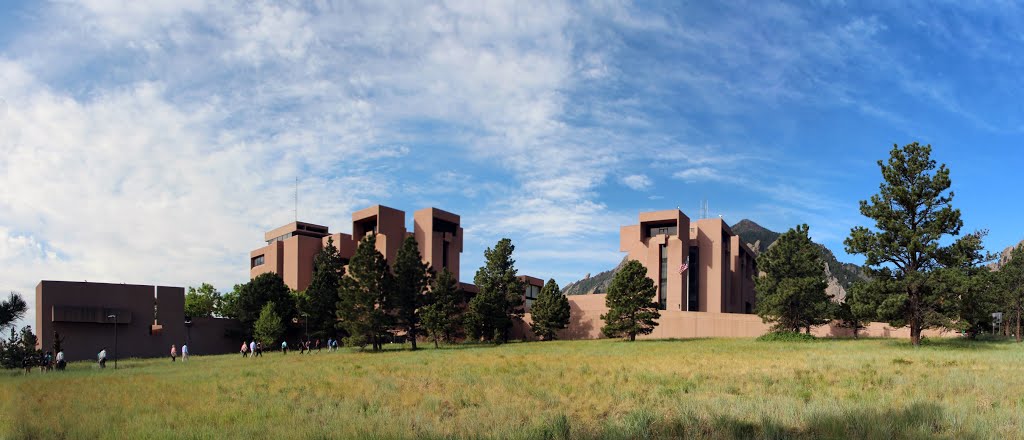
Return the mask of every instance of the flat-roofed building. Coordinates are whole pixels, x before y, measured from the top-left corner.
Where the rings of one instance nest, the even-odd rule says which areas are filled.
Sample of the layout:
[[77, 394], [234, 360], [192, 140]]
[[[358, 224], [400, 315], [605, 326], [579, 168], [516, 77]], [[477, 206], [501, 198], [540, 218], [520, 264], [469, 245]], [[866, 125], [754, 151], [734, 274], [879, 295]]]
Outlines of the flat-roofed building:
[[663, 310], [728, 313], [752, 313], [756, 298], [753, 281], [756, 270], [756, 261], [753, 253], [722, 219], [703, 219], [693, 222], [678, 209], [639, 213], [639, 224], [620, 227], [620, 251], [629, 253], [627, 258], [641, 262], [657, 288], [657, 301]]
[[[315, 255], [332, 240], [345, 265], [354, 254], [359, 242], [370, 233], [376, 235], [376, 248], [389, 263], [393, 262], [406, 237], [411, 236], [416, 238], [423, 261], [436, 271], [447, 268], [456, 279], [460, 279], [460, 257], [463, 250], [463, 232], [460, 216], [437, 208], [426, 208], [415, 212], [413, 218], [413, 232], [408, 232], [405, 225], [406, 215], [404, 211], [380, 205], [375, 205], [352, 213], [352, 234], [330, 233], [328, 227], [304, 222], [293, 222], [265, 233], [266, 246], [250, 251], [250, 278], [269, 272], [278, 273], [290, 288], [297, 290], [305, 290], [311, 282]], [[471, 292], [475, 291], [471, 285], [463, 285], [464, 289]]]
[[106, 346], [109, 359], [119, 358], [168, 356], [171, 345], [189, 344], [191, 354], [216, 354], [234, 352], [239, 342], [229, 338], [228, 334], [238, 323], [234, 320], [213, 318], [187, 319], [184, 313], [184, 291], [181, 287], [85, 282], [55, 281], [43, 280], [36, 286], [36, 304], [35, 329], [38, 338], [37, 347], [48, 352], [54, 344], [54, 332], [59, 333], [66, 359], [70, 361], [95, 360], [98, 352]]

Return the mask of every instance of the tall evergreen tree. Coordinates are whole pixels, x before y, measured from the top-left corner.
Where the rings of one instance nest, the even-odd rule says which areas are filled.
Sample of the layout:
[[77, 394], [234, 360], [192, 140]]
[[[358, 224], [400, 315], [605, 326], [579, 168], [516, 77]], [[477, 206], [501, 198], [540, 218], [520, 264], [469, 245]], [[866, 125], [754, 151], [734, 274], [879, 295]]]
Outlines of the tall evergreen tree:
[[477, 271], [474, 280], [480, 292], [469, 301], [466, 320], [467, 331], [475, 338], [498, 342], [506, 342], [508, 330], [512, 327], [514, 319], [521, 318], [524, 313], [523, 306], [524, 285], [518, 278], [512, 255], [515, 248], [510, 239], [504, 237], [493, 247], [485, 250], [485, 264]]
[[997, 276], [999, 289], [1002, 294], [999, 299], [1003, 310], [1007, 315], [1003, 320], [1013, 320], [1016, 329], [1015, 334], [1016, 342], [1021, 342], [1022, 338], [1022, 313], [1024, 313], [1024, 244], [1012, 249], [1010, 260], [1000, 268]]
[[832, 308], [831, 296], [826, 293], [827, 283], [824, 263], [819, 249], [810, 239], [808, 225], [799, 225], [780, 236], [772, 246], [758, 257], [757, 266], [764, 274], [755, 281], [757, 296], [756, 312], [766, 322], [773, 322], [775, 331], [784, 330], [799, 332], [803, 328], [809, 333], [812, 326], [829, 322]]
[[347, 272], [340, 282], [338, 293], [337, 316], [341, 325], [349, 335], [345, 344], [362, 347], [369, 343], [375, 351], [382, 347], [382, 337], [393, 321], [392, 317], [388, 312], [391, 308], [391, 297], [394, 287], [394, 278], [382, 254], [376, 250], [376, 234], [367, 234], [360, 242], [349, 264]]
[[840, 321], [842, 325], [853, 329], [854, 337], [858, 339], [860, 330], [877, 317], [878, 304], [880, 296], [876, 291], [879, 287], [878, 283], [873, 283], [866, 281], [861, 281], [853, 284], [847, 291], [844, 301], [837, 306], [835, 318]]
[[1, 330], [8, 326], [13, 324], [22, 317], [23, 317], [27, 310], [27, 304], [17, 292], [10, 292], [8, 299], [0, 303], [0, 330]]
[[432, 280], [430, 292], [431, 302], [423, 308], [421, 319], [424, 328], [434, 342], [436, 348], [440, 339], [450, 343], [460, 328], [461, 322], [461, 314], [463, 303], [463, 293], [459, 288], [457, 281], [450, 271], [446, 268]]
[[269, 302], [264, 305], [258, 318], [254, 325], [254, 334], [256, 339], [261, 342], [264, 347], [272, 347], [280, 338], [284, 331], [284, 325], [280, 316], [275, 313], [275, 303]]
[[647, 269], [639, 262], [635, 260], [629, 260], [614, 277], [607, 291], [606, 299], [607, 313], [600, 316], [605, 322], [605, 326], [601, 329], [603, 334], [610, 338], [626, 335], [630, 341], [635, 341], [637, 335], [650, 334], [658, 324], [657, 320], [660, 316], [659, 305], [655, 300], [656, 290], [653, 282], [647, 275]]
[[876, 278], [888, 278], [896, 283], [897, 288], [880, 303], [879, 313], [895, 326], [909, 326], [913, 345], [920, 346], [922, 329], [945, 325], [956, 313], [956, 307], [951, 307], [947, 290], [935, 283], [932, 276], [935, 271], [944, 267], [960, 267], [972, 257], [969, 252], [976, 237], [968, 235], [947, 246], [942, 244], [946, 237], [959, 235], [963, 224], [960, 217], [960, 211], [952, 207], [953, 195], [949, 171], [944, 164], [937, 167], [935, 161], [930, 158], [931, 146], [915, 143], [901, 147], [894, 145], [888, 161], [877, 161], [883, 177], [879, 193], [860, 203], [860, 213], [876, 222], [874, 230], [861, 226], [855, 227], [844, 242], [847, 253], [864, 255], [869, 274]]
[[314, 267], [311, 282], [307, 289], [299, 295], [298, 307], [299, 311], [307, 321], [310, 329], [315, 336], [326, 338], [336, 333], [338, 290], [345, 271], [343, 261], [335, 244], [330, 236], [327, 245], [318, 252], [314, 259]]
[[233, 305], [235, 312], [244, 329], [252, 329], [255, 322], [258, 318], [265, 304], [273, 301], [276, 314], [284, 320], [296, 316], [295, 300], [289, 288], [277, 273], [264, 273], [244, 284], [239, 289]]
[[418, 249], [418, 244], [413, 236], [409, 236], [404, 241], [396, 256], [396, 260], [393, 266], [395, 283], [395, 294], [393, 303], [398, 329], [404, 331], [411, 342], [412, 349], [417, 350], [416, 340], [421, 326], [421, 318], [422, 308], [427, 305], [430, 299], [427, 294], [429, 285], [430, 271], [429, 265], [422, 261], [422, 257]]
[[570, 307], [568, 299], [561, 291], [554, 279], [549, 279], [540, 292], [539, 296], [533, 304], [530, 311], [532, 321], [531, 330], [544, 341], [557, 339], [557, 331], [568, 327], [570, 319]]

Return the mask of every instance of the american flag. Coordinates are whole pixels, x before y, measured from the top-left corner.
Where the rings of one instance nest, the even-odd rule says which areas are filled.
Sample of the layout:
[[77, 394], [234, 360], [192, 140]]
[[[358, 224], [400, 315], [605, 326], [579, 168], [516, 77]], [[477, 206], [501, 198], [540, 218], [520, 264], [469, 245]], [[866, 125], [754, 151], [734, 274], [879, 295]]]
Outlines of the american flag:
[[679, 268], [679, 274], [683, 274], [688, 268], [688, 263], [683, 263]]

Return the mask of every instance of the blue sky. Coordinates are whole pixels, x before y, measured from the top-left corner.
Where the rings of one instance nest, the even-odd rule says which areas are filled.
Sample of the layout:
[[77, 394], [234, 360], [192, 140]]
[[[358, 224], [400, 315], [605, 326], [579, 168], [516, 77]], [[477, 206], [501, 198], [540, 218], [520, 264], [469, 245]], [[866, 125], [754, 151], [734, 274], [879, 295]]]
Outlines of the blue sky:
[[966, 230], [990, 229], [986, 244], [994, 252], [1024, 239], [1015, 189], [1024, 155], [1018, 144], [1024, 125], [1020, 80], [1024, 75], [1024, 15], [1017, 4], [988, 2], [913, 3], [824, 1], [794, 3], [630, 2], [233, 2], [198, 0], [142, 2], [113, 1], [7, 2], [0, 12], [0, 165], [4, 178], [0, 210], [0, 288], [30, 295], [40, 278], [187, 285], [208, 281], [225, 290], [247, 279], [247, 252], [262, 244], [262, 232], [293, 220], [293, 181], [300, 177], [299, 218], [348, 233], [352, 211], [378, 202], [410, 212], [430, 204], [462, 215], [467, 234], [462, 266], [467, 281], [481, 263], [483, 249], [503, 237], [513, 238], [520, 272], [565, 283], [614, 266], [622, 257], [617, 248], [618, 226], [633, 223], [639, 211], [680, 207], [694, 219], [702, 198], [731, 224], [746, 217], [777, 231], [808, 222], [813, 236], [849, 262], [840, 245], [852, 226], [866, 224], [856, 204], [876, 192], [881, 177], [876, 164], [895, 143], [931, 143], [936, 160], [949, 165]]

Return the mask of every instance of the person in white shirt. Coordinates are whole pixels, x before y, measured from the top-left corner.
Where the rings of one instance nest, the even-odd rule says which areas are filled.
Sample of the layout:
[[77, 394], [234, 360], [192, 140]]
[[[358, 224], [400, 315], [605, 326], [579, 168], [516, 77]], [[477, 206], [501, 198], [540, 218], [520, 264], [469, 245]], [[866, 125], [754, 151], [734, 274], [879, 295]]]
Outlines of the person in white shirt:
[[256, 348], [256, 344], [255, 340], [254, 340], [250, 342], [250, 348], [249, 352], [250, 352], [252, 356], [250, 357], [254, 358], [255, 356]]
[[181, 348], [181, 357], [183, 362], [187, 361], [189, 356], [189, 353], [187, 344], [183, 344]]
[[105, 368], [105, 364], [107, 356], [105, 347], [103, 347], [103, 349], [99, 352], [98, 356], [98, 360], [100, 368]]

